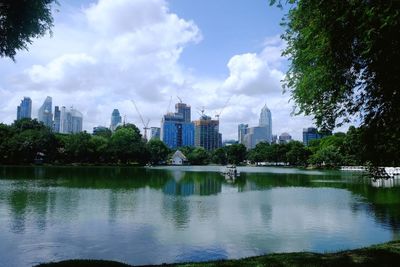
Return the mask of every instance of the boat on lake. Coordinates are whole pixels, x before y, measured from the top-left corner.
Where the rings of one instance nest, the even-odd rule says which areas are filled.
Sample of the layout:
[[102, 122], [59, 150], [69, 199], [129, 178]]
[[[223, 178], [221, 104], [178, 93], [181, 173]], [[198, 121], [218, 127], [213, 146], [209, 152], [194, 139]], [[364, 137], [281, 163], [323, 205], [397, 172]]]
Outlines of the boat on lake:
[[225, 178], [227, 180], [235, 180], [240, 174], [240, 173], [237, 169], [236, 165], [227, 165], [223, 171], [221, 173]]

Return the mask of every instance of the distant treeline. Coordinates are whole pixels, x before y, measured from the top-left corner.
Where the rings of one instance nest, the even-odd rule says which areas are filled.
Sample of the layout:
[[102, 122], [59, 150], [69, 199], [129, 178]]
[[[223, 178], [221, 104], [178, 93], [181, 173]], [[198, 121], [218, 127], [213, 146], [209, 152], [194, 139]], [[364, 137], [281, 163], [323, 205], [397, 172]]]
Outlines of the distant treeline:
[[[35, 163], [62, 164], [71, 164], [75, 163], [82, 164], [165, 164], [174, 152], [167, 147], [161, 140], [144, 141], [138, 128], [133, 123], [118, 127], [113, 133], [108, 129], [101, 130], [92, 135], [85, 132], [74, 134], [64, 134], [54, 133], [47, 127], [36, 120], [22, 119], [15, 122], [11, 125], [0, 124], [0, 164], [30, 164]], [[254, 164], [265, 162], [272, 164], [282, 164], [294, 166], [305, 166], [310, 165], [322, 167], [335, 167], [343, 165], [362, 165], [368, 162], [372, 158], [363, 142], [363, 132], [361, 128], [350, 127], [347, 133], [337, 133], [319, 140], [313, 140], [307, 148], [302, 142], [294, 141], [284, 144], [269, 144], [264, 142], [257, 144], [255, 148], [247, 151], [244, 145], [238, 144], [223, 147], [210, 152], [198, 147], [183, 147], [179, 149], [186, 155], [189, 164], [202, 165], [211, 163], [220, 164], [238, 164], [248, 161]], [[398, 164], [399, 159], [387, 158], [383, 165], [394, 165]], [[378, 158], [382, 161], [382, 157], [374, 155]]]

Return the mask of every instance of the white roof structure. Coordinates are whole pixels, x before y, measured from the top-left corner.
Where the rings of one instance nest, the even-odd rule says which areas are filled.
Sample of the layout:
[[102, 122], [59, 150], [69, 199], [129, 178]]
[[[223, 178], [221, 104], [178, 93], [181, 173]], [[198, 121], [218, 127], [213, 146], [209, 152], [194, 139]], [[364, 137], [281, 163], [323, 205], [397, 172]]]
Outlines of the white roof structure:
[[178, 157], [184, 161], [188, 160], [187, 159], [185, 155], [179, 150], [178, 150], [173, 154], [172, 158], [174, 158]]

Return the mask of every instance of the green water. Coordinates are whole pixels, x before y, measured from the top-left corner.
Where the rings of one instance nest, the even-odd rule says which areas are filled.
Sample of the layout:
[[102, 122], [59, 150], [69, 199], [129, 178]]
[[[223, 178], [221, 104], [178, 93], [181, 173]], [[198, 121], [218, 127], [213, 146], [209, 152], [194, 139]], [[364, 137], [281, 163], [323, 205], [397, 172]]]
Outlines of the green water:
[[308, 171], [284, 168], [250, 167], [240, 168], [241, 176], [234, 182], [226, 181], [220, 172], [221, 166], [199, 167], [133, 168], [101, 167], [0, 167], [0, 266], [31, 266], [38, 263], [76, 258], [86, 258], [116, 260], [134, 264], [154, 264], [166, 262], [199, 261], [217, 259], [237, 258], [275, 252], [302, 251], [313, 251], [322, 252], [361, 247], [400, 238], [400, 189], [398, 180], [381, 182], [373, 182], [355, 173]]

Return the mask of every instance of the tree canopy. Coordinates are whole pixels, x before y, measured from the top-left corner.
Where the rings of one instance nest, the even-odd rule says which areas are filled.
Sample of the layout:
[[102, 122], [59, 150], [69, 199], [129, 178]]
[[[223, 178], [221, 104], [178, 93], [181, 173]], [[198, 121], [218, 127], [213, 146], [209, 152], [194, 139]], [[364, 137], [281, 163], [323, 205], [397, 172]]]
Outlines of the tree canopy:
[[28, 45], [32, 43], [34, 38], [37, 38], [49, 32], [51, 33], [51, 28], [53, 25], [53, 19], [51, 11], [52, 4], [57, 3], [57, 0], [0, 0], [0, 57], [9, 57], [14, 60], [17, 50], [28, 49]]
[[[340, 1], [316, 0], [287, 0], [291, 7], [288, 13], [284, 18], [282, 24], [286, 28], [282, 38], [287, 42], [287, 46], [283, 53], [290, 58], [290, 65], [284, 81], [284, 89], [290, 92], [296, 106], [298, 114], [312, 115], [320, 128], [330, 129], [350, 121], [356, 116], [368, 133], [369, 139], [365, 139], [375, 155], [379, 152], [388, 153], [386, 148], [400, 141], [400, 89], [400, 1], [391, 0], [379, 1], [351, 0]], [[399, 158], [399, 152], [391, 151], [389, 158], [395, 157]], [[269, 3], [281, 5], [280, 1], [272, 0]]]

